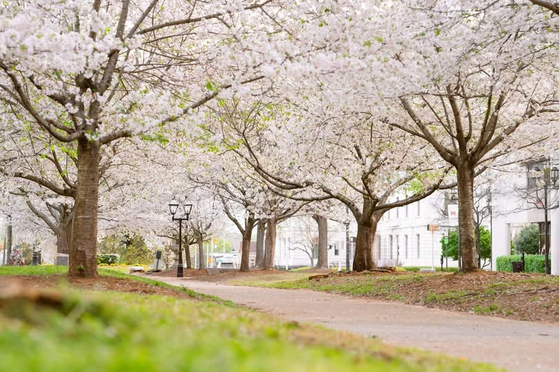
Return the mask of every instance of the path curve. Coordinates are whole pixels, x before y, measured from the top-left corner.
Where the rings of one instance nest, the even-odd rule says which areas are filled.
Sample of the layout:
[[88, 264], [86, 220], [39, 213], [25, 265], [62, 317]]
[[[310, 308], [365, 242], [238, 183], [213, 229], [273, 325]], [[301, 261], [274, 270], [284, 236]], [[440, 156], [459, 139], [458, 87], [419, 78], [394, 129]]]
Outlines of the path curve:
[[454, 312], [362, 298], [352, 298], [344, 296], [306, 290], [292, 290], [233, 286], [185, 279], [154, 277], [154, 279], [178, 286], [183, 286], [198, 292], [222, 298], [264, 312], [273, 314], [289, 320], [319, 324], [335, 329], [353, 332], [368, 337], [377, 337], [388, 343], [400, 346], [412, 347], [494, 364], [516, 372], [536, 371], [553, 372], [559, 371], [559, 326], [547, 324], [519, 321]]

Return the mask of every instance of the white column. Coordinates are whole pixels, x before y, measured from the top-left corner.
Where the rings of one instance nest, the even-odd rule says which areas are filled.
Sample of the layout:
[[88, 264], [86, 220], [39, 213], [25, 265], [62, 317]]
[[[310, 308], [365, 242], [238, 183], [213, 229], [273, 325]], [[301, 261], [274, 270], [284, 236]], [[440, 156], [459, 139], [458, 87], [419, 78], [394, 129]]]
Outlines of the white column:
[[500, 256], [510, 255], [510, 227], [509, 223], [507, 223], [505, 218], [496, 218], [494, 217], [492, 229], [492, 252], [493, 270], [496, 270], [496, 258]]
[[550, 249], [551, 271], [551, 275], [559, 275], [559, 209], [554, 209], [549, 211], [550, 221]]

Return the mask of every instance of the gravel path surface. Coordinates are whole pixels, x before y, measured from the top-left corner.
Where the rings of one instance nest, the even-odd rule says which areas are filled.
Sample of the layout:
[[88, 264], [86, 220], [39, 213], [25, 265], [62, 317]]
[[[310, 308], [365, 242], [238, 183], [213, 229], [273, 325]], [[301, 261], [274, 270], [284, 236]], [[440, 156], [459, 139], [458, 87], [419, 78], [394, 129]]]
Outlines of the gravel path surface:
[[361, 299], [304, 290], [289, 290], [234, 286], [183, 279], [154, 277], [153, 279], [160, 280], [174, 285], [187, 287], [198, 292], [216, 296], [264, 312], [273, 314], [289, 320], [319, 324], [335, 329], [354, 332], [367, 337], [377, 337], [390, 344], [418, 348], [489, 363], [504, 367], [509, 371], [559, 371], [559, 326], [540, 323], [517, 321], [460, 313], [367, 299]]

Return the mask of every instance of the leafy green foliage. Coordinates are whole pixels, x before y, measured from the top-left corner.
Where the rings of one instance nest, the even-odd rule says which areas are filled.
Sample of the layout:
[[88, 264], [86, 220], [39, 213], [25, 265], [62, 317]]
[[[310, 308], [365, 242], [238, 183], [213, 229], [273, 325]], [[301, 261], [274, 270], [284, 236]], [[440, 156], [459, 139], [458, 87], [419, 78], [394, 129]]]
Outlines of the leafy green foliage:
[[[525, 255], [525, 271], [528, 272], [541, 273], [545, 273], [545, 255]], [[496, 262], [497, 270], [505, 272], [512, 272], [512, 262], [517, 262], [521, 261], [521, 255], [510, 255], [508, 256], [503, 256], [497, 257]]]
[[[458, 249], [459, 237], [457, 231], [450, 231], [448, 234], [448, 242], [445, 241], [446, 236], [440, 240], [441, 244], [442, 244], [443, 254], [444, 257], [450, 257], [454, 260], [458, 260]], [[491, 258], [491, 232], [482, 226], [480, 226], [481, 257], [483, 260]]]
[[539, 253], [540, 235], [539, 229], [538, 225], [534, 224], [530, 224], [522, 229], [514, 240], [514, 244], [515, 250], [517, 254], [523, 253], [527, 254], [534, 255]]
[[99, 265], [102, 264], [109, 265], [114, 264], [118, 264], [119, 260], [119, 255], [117, 254], [98, 254], [97, 257], [97, 261]]
[[140, 134], [140, 138], [144, 141], [151, 142], [156, 142], [165, 145], [169, 142], [169, 139], [162, 133], [154, 133], [150, 134]]
[[153, 261], [154, 255], [148, 248], [142, 236], [134, 232], [127, 232], [110, 235], [104, 238], [99, 245], [99, 250], [100, 254], [116, 254], [120, 256], [120, 262], [127, 264], [148, 264]]
[[22, 254], [25, 265], [31, 265], [32, 261], [33, 251], [33, 246], [30, 244], [24, 242], [22, 243], [21, 243], [16, 247], [20, 252]]

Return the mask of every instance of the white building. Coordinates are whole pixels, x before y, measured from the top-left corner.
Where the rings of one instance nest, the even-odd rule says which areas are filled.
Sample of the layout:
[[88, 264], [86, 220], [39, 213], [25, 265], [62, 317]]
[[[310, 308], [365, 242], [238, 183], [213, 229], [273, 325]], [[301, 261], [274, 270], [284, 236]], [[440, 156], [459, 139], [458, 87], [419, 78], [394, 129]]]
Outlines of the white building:
[[[446, 210], [446, 193], [438, 192], [418, 202], [390, 210], [386, 212], [379, 223], [374, 242], [373, 255], [378, 266], [409, 266], [440, 267], [440, 263], [442, 248], [441, 240], [443, 235], [447, 236], [450, 229], [456, 229], [457, 219], [450, 220], [445, 216]], [[458, 263], [449, 258], [448, 267], [455, 267]], [[428, 225], [435, 225], [438, 231], [428, 231]], [[447, 262], [445, 258], [445, 267]]]
[[[378, 266], [405, 266], [440, 267], [442, 247], [441, 240], [449, 232], [458, 228], [458, 218], [448, 218], [449, 192], [439, 191], [418, 202], [388, 211], [379, 222], [373, 245], [373, 257]], [[490, 183], [490, 198], [486, 195], [483, 203], [491, 203], [491, 215], [481, 223], [492, 231], [492, 268], [495, 269], [497, 257], [511, 254], [511, 241], [522, 228], [529, 223], [540, 223], [540, 230], [544, 231], [544, 214], [543, 205], [529, 202], [518, 190], [530, 190], [534, 181], [529, 175], [537, 164], [531, 163], [517, 168], [515, 172], [502, 173]], [[278, 225], [276, 245], [275, 266], [288, 268], [310, 266], [309, 254], [318, 237], [316, 222], [311, 217], [297, 217]], [[559, 207], [559, 194], [555, 189], [550, 187], [549, 194], [549, 207], [556, 207], [548, 211], [548, 218], [551, 266], [552, 274], [559, 275]], [[346, 225], [330, 220], [328, 224], [328, 243], [330, 248], [328, 252], [328, 261], [330, 266], [345, 269], [346, 264]], [[352, 218], [349, 227], [349, 238], [354, 238], [356, 234], [356, 225]], [[458, 262], [449, 258], [448, 267], [458, 267]], [[439, 229], [435, 231], [428, 231], [428, 225], [436, 225]], [[350, 245], [350, 266], [352, 262], [354, 247]], [[445, 268], [448, 259], [444, 258]], [[313, 264], [316, 264], [316, 255]]]
[[[300, 267], [307, 267], [311, 265], [312, 250], [315, 250], [314, 255], [313, 266], [316, 265], [317, 259], [316, 247], [318, 242], [318, 232], [317, 223], [310, 217], [305, 216], [292, 218], [280, 224], [277, 229], [275, 264], [276, 266], [289, 268]], [[330, 267], [344, 269], [346, 265], [346, 225], [329, 219], [328, 224], [328, 263]], [[355, 226], [350, 224], [349, 227], [349, 236], [355, 236]], [[353, 251], [353, 246], [350, 244], [350, 265], [352, 265]]]
[[[492, 236], [493, 264], [494, 268], [497, 257], [510, 254], [512, 240], [518, 231], [525, 225], [529, 223], [538, 223], [542, 232], [541, 241], [542, 246], [545, 239], [544, 226], [545, 215], [544, 208], [544, 198], [542, 193], [541, 182], [536, 182], [533, 178], [542, 172], [536, 172], [536, 168], [540, 169], [553, 168], [546, 161], [526, 163], [514, 172], [508, 172], [500, 177], [494, 186], [495, 192], [493, 196], [493, 217]], [[553, 209], [548, 210], [548, 237], [550, 250], [551, 274], [559, 276], [559, 210], [557, 209], [559, 196], [555, 187], [549, 187], [548, 194], [548, 207]], [[539, 196], [535, 197], [537, 189]]]
[[[442, 248], [441, 239], [451, 229], [456, 229], [458, 219], [450, 220], [441, 211], [446, 209], [445, 201], [446, 193], [436, 193], [425, 199], [409, 205], [391, 210], [385, 214], [379, 223], [373, 246], [373, 255], [375, 262], [378, 266], [409, 266], [440, 267], [440, 261]], [[309, 217], [301, 217], [288, 220], [278, 227], [276, 246], [276, 266], [285, 267], [310, 266], [310, 260], [308, 255], [302, 247], [307, 240], [307, 253], [311, 245], [306, 237], [313, 234], [317, 238], [316, 222]], [[328, 241], [330, 248], [328, 252], [328, 262], [331, 267], [346, 268], [346, 228], [344, 224], [329, 220], [328, 224], [329, 228]], [[349, 235], [352, 240], [356, 235], [356, 223], [352, 220], [349, 227]], [[350, 267], [353, 262], [354, 243], [350, 243]], [[439, 231], [428, 231], [428, 225], [435, 225], [439, 226]], [[449, 258], [448, 267], [456, 267], [459, 263]], [[443, 264], [447, 265], [446, 258]]]

